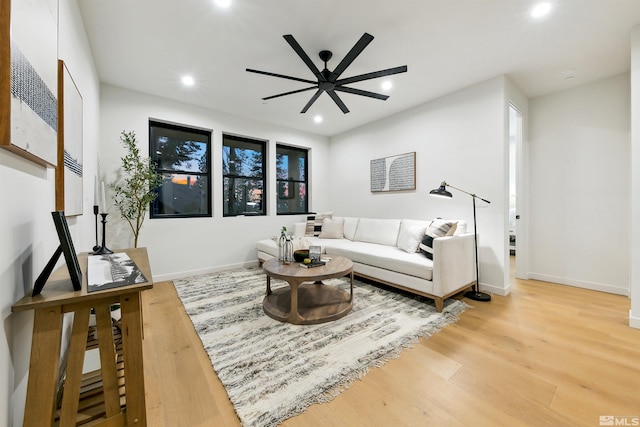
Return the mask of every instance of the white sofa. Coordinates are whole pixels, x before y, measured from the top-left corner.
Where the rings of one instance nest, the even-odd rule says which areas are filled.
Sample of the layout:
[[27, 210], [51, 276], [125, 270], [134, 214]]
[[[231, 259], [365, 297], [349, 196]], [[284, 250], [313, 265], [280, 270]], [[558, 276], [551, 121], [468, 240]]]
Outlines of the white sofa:
[[[432, 236], [435, 222], [409, 219], [384, 219], [341, 217], [330, 217], [323, 219], [322, 228], [316, 220], [315, 234], [312, 222], [295, 224], [294, 244], [297, 248], [317, 245], [322, 247], [322, 252], [328, 256], [343, 256], [353, 261], [353, 274], [433, 299], [438, 311], [442, 311], [445, 299], [475, 284], [474, 243], [473, 233], [467, 233], [465, 221], [449, 221], [454, 224], [449, 234], [455, 230], [454, 234], [441, 237], [435, 237], [432, 242], [432, 259], [427, 258], [419, 246], [426, 232]], [[278, 255], [278, 247], [275, 238], [257, 241], [256, 247], [260, 264]]]

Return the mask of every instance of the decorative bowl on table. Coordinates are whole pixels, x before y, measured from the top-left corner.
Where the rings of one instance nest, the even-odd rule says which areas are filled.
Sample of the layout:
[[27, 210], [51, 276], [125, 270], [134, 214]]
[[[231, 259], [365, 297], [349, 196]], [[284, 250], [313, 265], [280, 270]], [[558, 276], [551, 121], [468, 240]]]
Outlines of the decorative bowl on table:
[[297, 262], [303, 262], [305, 258], [309, 258], [309, 250], [307, 249], [302, 249], [298, 250], [294, 250], [294, 260]]

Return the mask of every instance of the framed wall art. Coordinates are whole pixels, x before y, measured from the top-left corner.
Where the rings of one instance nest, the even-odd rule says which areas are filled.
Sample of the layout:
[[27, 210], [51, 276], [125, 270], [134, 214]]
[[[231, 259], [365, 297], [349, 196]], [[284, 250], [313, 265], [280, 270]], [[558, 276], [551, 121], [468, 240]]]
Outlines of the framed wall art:
[[56, 173], [56, 210], [63, 211], [67, 217], [83, 214], [83, 99], [66, 65], [60, 60], [58, 64], [58, 150]]
[[371, 192], [382, 192], [397, 191], [416, 190], [416, 176], [415, 169], [416, 153], [412, 152], [378, 159], [371, 160], [370, 164], [371, 186]]
[[0, 124], [0, 146], [40, 164], [48, 166], [56, 166], [57, 162], [57, 40], [58, 0], [0, 0]]

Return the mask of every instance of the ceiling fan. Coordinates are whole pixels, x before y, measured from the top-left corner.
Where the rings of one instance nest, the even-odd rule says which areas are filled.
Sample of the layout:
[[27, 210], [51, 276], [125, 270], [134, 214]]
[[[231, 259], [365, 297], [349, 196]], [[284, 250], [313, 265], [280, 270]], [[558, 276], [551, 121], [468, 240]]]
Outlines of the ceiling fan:
[[324, 69], [320, 71], [301, 47], [292, 35], [283, 35], [285, 39], [316, 77], [317, 81], [305, 79], [269, 72], [247, 68], [245, 71], [307, 83], [314, 86], [269, 96], [261, 99], [267, 100], [279, 97], [316, 89], [318, 89], [300, 113], [305, 113], [323, 92], [327, 93], [345, 114], [350, 112], [338, 95], [336, 91], [369, 97], [381, 100], [385, 100], [390, 96], [345, 86], [347, 84], [386, 76], [406, 72], [407, 66], [401, 66], [341, 79], [338, 79], [346, 69], [375, 37], [365, 32], [363, 35], [332, 72], [327, 69], [327, 62], [332, 58], [332, 51], [322, 50], [319, 54], [320, 59], [324, 62]]

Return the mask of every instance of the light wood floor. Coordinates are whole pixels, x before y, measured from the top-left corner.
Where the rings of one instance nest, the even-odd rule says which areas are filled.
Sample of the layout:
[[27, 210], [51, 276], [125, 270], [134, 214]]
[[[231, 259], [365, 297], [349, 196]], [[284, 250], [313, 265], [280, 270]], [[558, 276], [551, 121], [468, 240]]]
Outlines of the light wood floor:
[[[625, 297], [542, 282], [513, 280], [512, 293], [506, 297], [494, 296], [490, 303], [467, 301], [475, 307], [465, 312], [458, 322], [402, 353], [401, 357], [369, 372], [366, 376], [329, 403], [311, 406], [306, 412], [282, 423], [284, 427], [373, 426], [600, 426], [599, 415], [640, 416], [640, 330], [628, 327], [629, 298]], [[153, 427], [240, 426], [239, 421], [179, 300], [171, 282], [162, 282], [142, 294], [145, 331], [144, 347], [148, 424]]]

